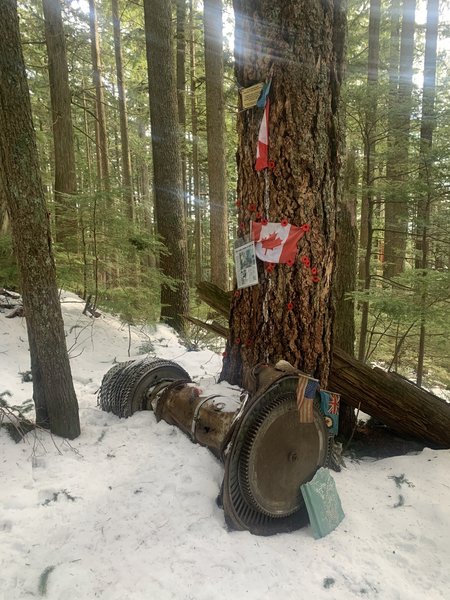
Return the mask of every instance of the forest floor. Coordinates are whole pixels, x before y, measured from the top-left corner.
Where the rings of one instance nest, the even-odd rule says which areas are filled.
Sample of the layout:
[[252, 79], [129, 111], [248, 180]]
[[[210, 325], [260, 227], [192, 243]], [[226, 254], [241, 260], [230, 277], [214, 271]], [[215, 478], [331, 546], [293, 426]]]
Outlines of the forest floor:
[[[14, 443], [3, 427], [0, 433], [0, 599], [17, 600], [42, 597], [52, 600], [149, 600], [261, 600], [351, 600], [357, 598], [387, 600], [449, 600], [448, 548], [450, 536], [450, 450], [427, 449], [386, 434], [383, 428], [359, 428], [344, 457], [346, 467], [333, 475], [346, 517], [335, 531], [320, 540], [314, 540], [310, 526], [292, 533], [263, 538], [226, 529], [223, 512], [215, 502], [223, 474], [223, 466], [208, 450], [192, 443], [177, 428], [155, 420], [152, 412], [140, 412], [125, 420], [99, 410], [96, 394], [102, 378], [115, 361], [125, 360], [146, 353], [178, 362], [204, 390], [219, 389], [223, 395], [238, 394], [239, 390], [217, 382], [222, 357], [207, 350], [188, 352], [168, 327], [129, 328], [108, 314], [95, 319], [82, 315], [84, 301], [71, 294], [63, 294], [62, 303], [73, 376], [80, 407], [82, 435], [71, 443], [41, 431], [32, 431], [19, 443]], [[0, 311], [0, 394], [11, 405], [21, 406], [32, 398], [32, 385], [28, 380], [29, 358], [25, 323], [22, 318], [7, 319]]]

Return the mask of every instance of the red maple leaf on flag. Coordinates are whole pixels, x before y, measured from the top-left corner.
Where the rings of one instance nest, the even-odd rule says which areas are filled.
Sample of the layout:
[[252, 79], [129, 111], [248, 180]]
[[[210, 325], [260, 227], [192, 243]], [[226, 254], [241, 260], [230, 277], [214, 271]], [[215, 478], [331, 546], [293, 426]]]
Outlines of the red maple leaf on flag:
[[283, 241], [278, 237], [276, 232], [273, 232], [267, 237], [261, 240], [261, 244], [265, 251], [265, 254], [267, 254], [267, 250], [272, 250], [277, 247], [281, 245], [282, 245]]

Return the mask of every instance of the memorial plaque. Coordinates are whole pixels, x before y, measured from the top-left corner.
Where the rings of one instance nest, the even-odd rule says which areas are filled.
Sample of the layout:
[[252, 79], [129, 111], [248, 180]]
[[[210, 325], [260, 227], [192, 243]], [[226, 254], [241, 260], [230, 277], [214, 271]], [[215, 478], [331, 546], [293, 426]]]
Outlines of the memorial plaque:
[[328, 469], [324, 468], [320, 468], [316, 473], [313, 479], [308, 483], [301, 485], [301, 490], [307, 509], [314, 537], [317, 539], [325, 536], [334, 530], [345, 517], [334, 481]]

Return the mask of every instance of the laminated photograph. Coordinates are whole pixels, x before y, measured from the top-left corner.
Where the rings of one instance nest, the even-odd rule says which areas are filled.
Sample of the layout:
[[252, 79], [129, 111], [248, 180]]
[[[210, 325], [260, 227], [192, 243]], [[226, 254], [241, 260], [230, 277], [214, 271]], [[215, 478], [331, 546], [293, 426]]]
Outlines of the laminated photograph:
[[258, 284], [258, 277], [254, 242], [249, 242], [237, 247], [236, 246], [234, 251], [235, 257], [237, 288], [240, 289]]

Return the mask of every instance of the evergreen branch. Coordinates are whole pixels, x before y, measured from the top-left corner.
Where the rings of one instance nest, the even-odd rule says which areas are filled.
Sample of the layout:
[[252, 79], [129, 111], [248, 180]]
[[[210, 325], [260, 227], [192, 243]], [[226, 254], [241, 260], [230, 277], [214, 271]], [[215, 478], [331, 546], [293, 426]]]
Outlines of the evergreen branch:
[[74, 123], [73, 128], [78, 131], [86, 137], [98, 147], [98, 146], [95, 139], [88, 133], [76, 125]]

